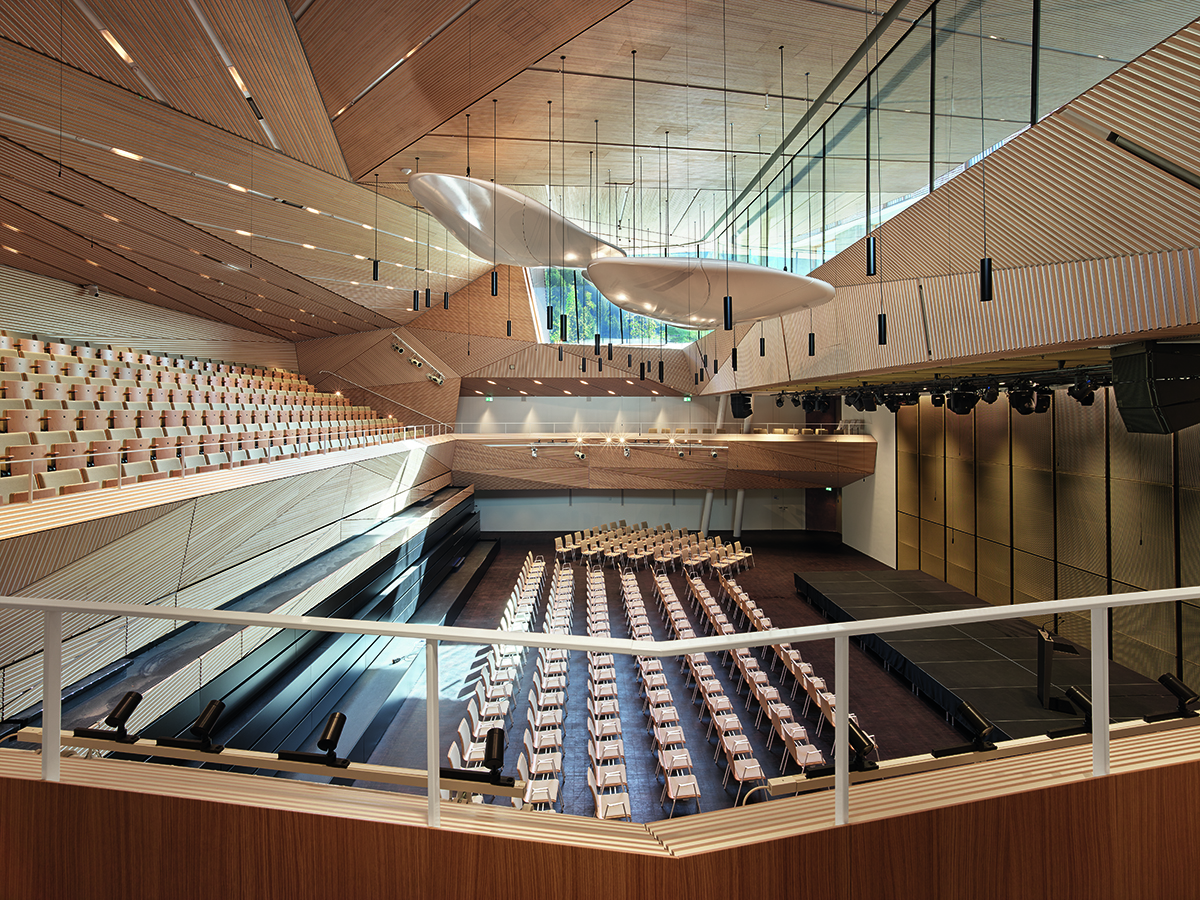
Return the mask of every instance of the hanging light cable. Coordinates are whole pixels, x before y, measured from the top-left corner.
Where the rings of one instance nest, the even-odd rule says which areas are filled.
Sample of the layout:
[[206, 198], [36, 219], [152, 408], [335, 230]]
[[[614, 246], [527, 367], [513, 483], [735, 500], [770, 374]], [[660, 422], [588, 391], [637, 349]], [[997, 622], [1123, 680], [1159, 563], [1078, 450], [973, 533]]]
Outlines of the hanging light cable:
[[[736, 185], [733, 180], [732, 170], [729, 169], [729, 159], [731, 124], [728, 117], [728, 87], [726, 0], [722, 0], [722, 57], [723, 79], [723, 114], [725, 125], [725, 147], [727, 171], [730, 171], [730, 197], [735, 196]], [[723, 299], [724, 330], [733, 331], [733, 315], [732, 298], [729, 286], [729, 261], [732, 254], [733, 227], [731, 223], [727, 232], [727, 249], [725, 269], [726, 281], [726, 293]]]
[[[493, 198], [492, 206], [493, 210], [493, 230], [492, 234], [493, 252], [493, 269], [491, 273], [491, 296], [498, 297], [497, 252], [496, 248], [497, 236], [497, 204]], [[496, 173], [497, 155], [497, 99], [493, 97], [493, 171], [491, 181], [493, 185], [493, 196], [495, 196], [495, 187], [497, 183]], [[511, 334], [511, 322], [509, 322], [509, 331]]]
[[373, 265], [373, 281], [379, 281], [378, 235], [378, 200], [379, 176], [377, 171], [375, 174], [375, 218], [374, 241], [374, 257], [372, 261]]
[[[413, 295], [413, 312], [419, 312], [419, 290], [417, 286], [417, 266], [419, 261], [418, 250], [414, 248], [414, 257], [413, 270], [414, 274]], [[419, 219], [416, 207], [414, 207], [414, 232], [419, 239]], [[419, 157], [415, 157], [415, 172], [419, 174]]]
[[990, 302], [993, 298], [992, 261], [987, 252], [986, 207], [986, 164], [987, 150], [985, 130], [984, 105], [984, 51], [982, 5], [980, 3], [979, 16], [980, 93], [980, 129], [981, 141], [980, 174], [982, 201], [981, 205], [983, 254], [980, 263], [980, 302]]

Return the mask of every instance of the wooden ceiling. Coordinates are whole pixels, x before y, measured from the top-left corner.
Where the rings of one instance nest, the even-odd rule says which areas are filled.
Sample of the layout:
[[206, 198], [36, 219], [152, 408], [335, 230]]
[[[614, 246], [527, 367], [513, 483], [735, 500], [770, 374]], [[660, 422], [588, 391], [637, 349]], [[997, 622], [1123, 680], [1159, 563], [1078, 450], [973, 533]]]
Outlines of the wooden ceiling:
[[[419, 4], [361, 0], [189, 0], [168, 4], [122, 0], [0, 0], [0, 219], [6, 224], [3, 263], [294, 341], [403, 327], [455, 330], [411, 304], [413, 288], [458, 294], [489, 271], [413, 203], [404, 169], [467, 171], [514, 186], [622, 245], [644, 248], [694, 241], [726, 209], [733, 184], [744, 185], [892, 4], [791, 0], [459, 0]], [[999, 267], [1049, 265], [1196, 246], [1190, 191], [1053, 116], [988, 169], [990, 247]], [[724, 360], [737, 339], [742, 365], [708, 381], [707, 392], [844, 377], [845, 372], [929, 366], [929, 336], [912, 310], [917, 278], [970, 271], [980, 254], [973, 241], [983, 192], [971, 170], [916, 211], [888, 222], [884, 260], [896, 268], [886, 292], [901, 350], [872, 348], [868, 327], [883, 295], [867, 296], [855, 247], [828, 263], [822, 272], [846, 297], [815, 317], [822, 342], [816, 364], [802, 354], [810, 319], [794, 317], [711, 337], [702, 347], [669, 353], [667, 387], [683, 393], [693, 384], [698, 353]], [[1083, 99], [1081, 112], [1191, 166], [1197, 154], [1194, 126], [1172, 110], [1193, 90], [1196, 53], [1187, 40]], [[502, 318], [484, 296], [474, 308], [490, 315], [465, 327], [486, 353], [457, 366], [467, 383], [500, 375], [512, 390], [527, 390], [527, 379], [561, 375], [521, 318], [520, 348], [506, 347]], [[1086, 341], [1086, 328], [1061, 336], [1037, 278], [1010, 275], [1048, 323], [1041, 331], [984, 320], [984, 327], [935, 320], [931, 341], [951, 361], [1003, 347]], [[893, 185], [906, 185], [908, 138], [929, 131], [916, 99], [888, 125], [896, 151]], [[911, 0], [868, 59], [884, 55], [932, 2]], [[863, 163], [848, 153], [831, 160], [831, 179], [845, 178], [849, 198]], [[955, 288], [925, 281], [931, 309], [958, 310]], [[1136, 11], [1112, 10], [1104, 18], [1117, 38], [1137, 28]], [[856, 72], [836, 91], [817, 123], [859, 84]], [[1064, 270], [1049, 287], [1069, 295], [1072, 273]], [[1004, 16], [982, 23], [1004, 38]], [[979, 42], [978, 27], [963, 23], [962, 38]], [[100, 30], [105, 28], [132, 62], [124, 61]], [[1135, 290], [1134, 278], [1112, 276], [1122, 290]], [[1048, 66], [1079, 56], [1053, 51]], [[996, 91], [1009, 94], [1001, 71]]]

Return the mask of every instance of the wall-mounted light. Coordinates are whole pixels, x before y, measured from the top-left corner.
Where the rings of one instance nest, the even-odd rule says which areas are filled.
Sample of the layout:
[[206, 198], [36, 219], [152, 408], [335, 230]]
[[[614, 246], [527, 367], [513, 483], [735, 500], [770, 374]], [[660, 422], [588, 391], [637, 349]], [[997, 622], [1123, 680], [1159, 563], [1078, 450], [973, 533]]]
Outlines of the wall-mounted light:
[[158, 746], [197, 750], [203, 752], [220, 754], [225, 746], [213, 744], [212, 734], [226, 705], [220, 700], [214, 699], [209, 702], [190, 728], [193, 738], [179, 738], [163, 737], [156, 740]]
[[279, 760], [298, 762], [306, 762], [338, 768], [347, 768], [350, 760], [336, 757], [336, 748], [346, 721], [346, 716], [340, 712], [334, 712], [329, 718], [317, 742], [318, 749], [323, 753], [316, 753], [301, 751], [281, 751], [278, 755]]

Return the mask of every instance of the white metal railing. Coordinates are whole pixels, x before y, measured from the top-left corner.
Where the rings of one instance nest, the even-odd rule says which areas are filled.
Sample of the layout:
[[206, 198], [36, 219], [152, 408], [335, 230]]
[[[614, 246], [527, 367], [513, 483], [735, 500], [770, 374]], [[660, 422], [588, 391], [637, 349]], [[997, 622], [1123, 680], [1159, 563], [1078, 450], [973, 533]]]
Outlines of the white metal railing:
[[1091, 673], [1093, 776], [1109, 774], [1110, 725], [1108, 639], [1108, 609], [1177, 601], [1200, 601], [1200, 586], [931, 613], [679, 640], [651, 641], [457, 627], [371, 622], [343, 619], [22, 597], [0, 597], [0, 608], [39, 611], [43, 617], [43, 726], [42, 779], [57, 782], [60, 777], [63, 614], [68, 612], [274, 628], [423, 639], [426, 653], [426, 708], [428, 825], [440, 825], [440, 733], [438, 703], [438, 644], [442, 641], [473, 644], [497, 643], [649, 657], [663, 657], [829, 639], [835, 644], [835, 825], [850, 822], [848, 723], [850, 705], [849, 639], [854, 636], [1018, 618], [1042, 618], [1067, 612], [1091, 612]]
[[[717, 427], [714, 421], [690, 422], [647, 420], [593, 421], [573, 420], [569, 421], [531, 421], [509, 422], [485, 421], [460, 421], [455, 423], [454, 432], [461, 434], [561, 434], [565, 435], [600, 434], [632, 434], [651, 437], [674, 437], [689, 440], [717, 435]], [[796, 432], [789, 437], [803, 436], [804, 429], [825, 429], [829, 436], [864, 433], [862, 420], [847, 420], [837, 423], [770, 422], [753, 420], [750, 433], [771, 434], [778, 430], [781, 436], [788, 436], [788, 430]], [[735, 420], [732, 424], [727, 423], [721, 426], [720, 435], [742, 434], [741, 422]]]

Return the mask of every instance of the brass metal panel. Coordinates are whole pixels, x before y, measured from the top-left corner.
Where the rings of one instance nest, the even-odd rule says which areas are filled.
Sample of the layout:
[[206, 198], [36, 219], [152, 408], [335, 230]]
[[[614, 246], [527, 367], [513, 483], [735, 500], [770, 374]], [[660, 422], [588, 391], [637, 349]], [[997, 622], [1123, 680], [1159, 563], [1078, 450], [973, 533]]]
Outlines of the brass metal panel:
[[1053, 599], [1054, 577], [1054, 565], [1053, 560], [1014, 549], [1013, 558], [1013, 571], [1014, 603], [1032, 602]]

